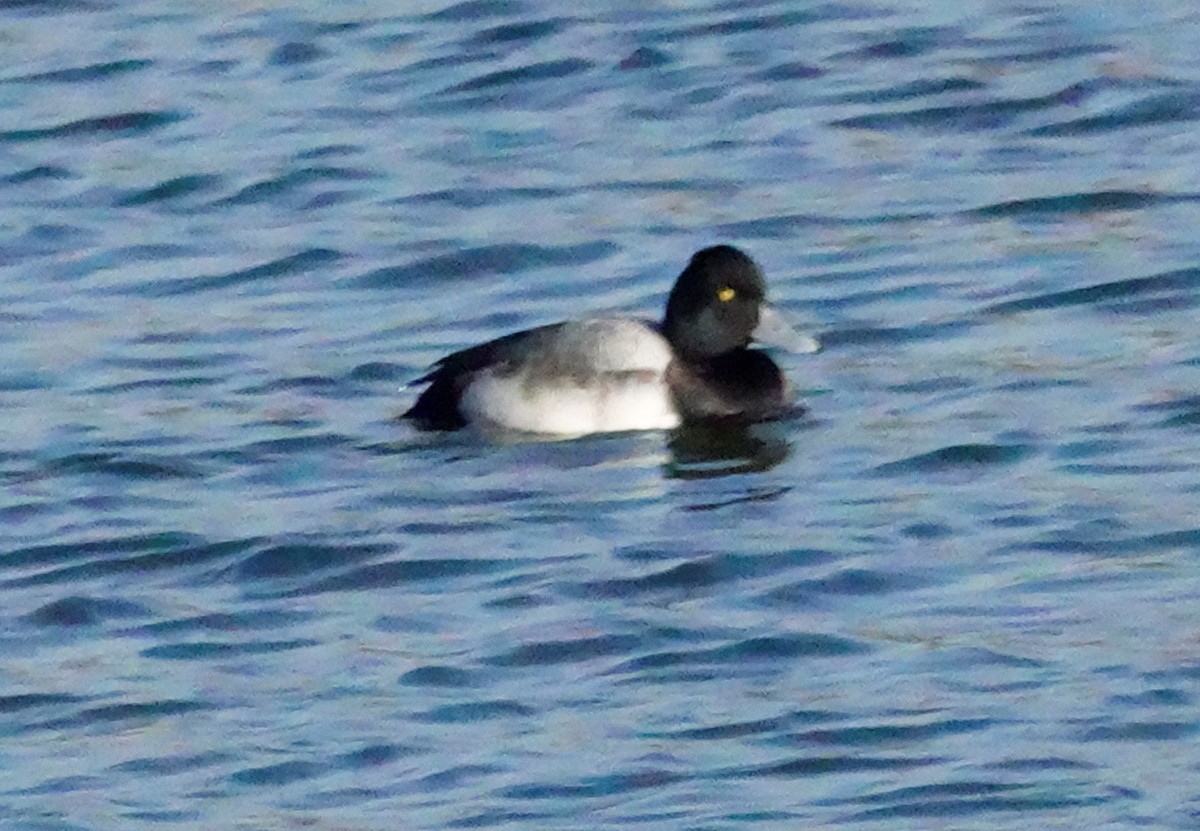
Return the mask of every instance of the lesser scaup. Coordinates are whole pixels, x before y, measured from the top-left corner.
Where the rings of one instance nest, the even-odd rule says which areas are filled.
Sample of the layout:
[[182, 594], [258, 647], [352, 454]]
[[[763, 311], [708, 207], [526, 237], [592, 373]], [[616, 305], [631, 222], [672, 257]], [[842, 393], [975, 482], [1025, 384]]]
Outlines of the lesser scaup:
[[799, 351], [817, 351], [818, 342], [793, 330], [782, 317], [765, 303], [765, 283], [760, 269], [749, 256], [732, 246], [721, 245], [697, 251], [677, 280], [669, 296], [662, 324], [623, 318], [598, 318], [552, 324], [518, 332], [450, 354], [437, 362], [431, 372], [412, 383], [430, 383], [404, 416], [424, 429], [451, 430], [471, 424], [534, 433], [574, 436], [591, 433], [675, 428], [685, 421], [724, 418], [766, 420], [793, 409], [791, 389], [779, 367], [765, 353], [747, 348], [752, 341]]

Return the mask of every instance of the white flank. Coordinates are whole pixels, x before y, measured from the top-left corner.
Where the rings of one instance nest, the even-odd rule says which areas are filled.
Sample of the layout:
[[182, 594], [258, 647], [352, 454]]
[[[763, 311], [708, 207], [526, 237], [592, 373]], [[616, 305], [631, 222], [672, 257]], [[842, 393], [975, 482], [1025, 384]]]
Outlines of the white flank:
[[463, 392], [460, 407], [468, 420], [525, 432], [572, 436], [594, 433], [676, 428], [680, 422], [663, 375], [672, 359], [670, 344], [658, 333], [639, 321], [619, 319], [596, 319], [563, 324], [519, 366], [480, 371]]

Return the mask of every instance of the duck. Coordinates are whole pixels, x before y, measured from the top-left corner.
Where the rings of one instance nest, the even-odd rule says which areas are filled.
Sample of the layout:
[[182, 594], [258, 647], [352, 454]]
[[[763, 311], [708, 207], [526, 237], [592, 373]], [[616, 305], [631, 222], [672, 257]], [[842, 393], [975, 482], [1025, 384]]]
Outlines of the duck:
[[784, 373], [766, 352], [751, 345], [774, 346], [800, 353], [819, 351], [819, 340], [796, 330], [766, 300], [766, 283], [759, 265], [739, 248], [724, 243], [697, 251], [679, 275], [668, 296], [661, 322], [614, 316], [599, 316], [555, 323], [513, 333], [446, 355], [408, 386], [428, 384], [403, 416], [421, 430], [449, 431], [472, 427], [563, 437], [650, 430], [672, 430], [690, 422], [734, 421], [752, 423], [803, 412]]

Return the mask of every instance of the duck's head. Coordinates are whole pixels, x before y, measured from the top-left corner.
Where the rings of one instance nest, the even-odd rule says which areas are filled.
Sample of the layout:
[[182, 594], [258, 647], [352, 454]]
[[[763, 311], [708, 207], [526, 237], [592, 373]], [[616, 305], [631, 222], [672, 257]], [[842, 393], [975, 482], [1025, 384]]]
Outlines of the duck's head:
[[751, 258], [737, 248], [727, 245], [720, 245], [698, 251], [678, 278], [668, 298], [662, 332], [684, 359], [704, 360], [746, 347], [754, 342], [798, 352], [815, 352], [820, 348], [816, 339], [798, 332], [776, 311], [766, 303], [766, 286], [761, 270]]

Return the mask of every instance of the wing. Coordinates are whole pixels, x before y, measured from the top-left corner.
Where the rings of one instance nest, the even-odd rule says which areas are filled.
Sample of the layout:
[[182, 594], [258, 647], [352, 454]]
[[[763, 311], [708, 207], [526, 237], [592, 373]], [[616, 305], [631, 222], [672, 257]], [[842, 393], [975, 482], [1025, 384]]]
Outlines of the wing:
[[634, 320], [597, 318], [549, 325], [519, 332], [448, 355], [437, 363], [432, 372], [417, 381], [431, 384], [405, 416], [436, 429], [458, 429], [469, 421], [461, 406], [464, 393], [476, 380], [484, 379], [489, 389], [515, 390], [519, 385], [524, 392], [540, 390], [553, 397], [556, 391], [602, 387], [616, 379], [633, 377], [661, 378], [671, 361], [671, 347], [653, 325]]
[[428, 373], [410, 382], [407, 386], [413, 386], [434, 381], [440, 376], [445, 375], [456, 376], [480, 370], [489, 366], [510, 362], [526, 350], [529, 343], [538, 340], [546, 332], [557, 328], [563, 324], [552, 324], [518, 332], [460, 350], [445, 356], [436, 361]]
[[406, 386], [414, 386], [424, 383], [429, 384], [414, 404], [402, 417], [416, 422], [424, 428], [435, 430], [454, 430], [466, 426], [467, 421], [459, 409], [462, 392], [475, 374], [490, 367], [511, 367], [519, 355], [527, 351], [529, 342], [539, 340], [545, 331], [555, 328], [557, 323], [511, 334], [449, 354], [435, 362], [430, 372], [412, 381]]

